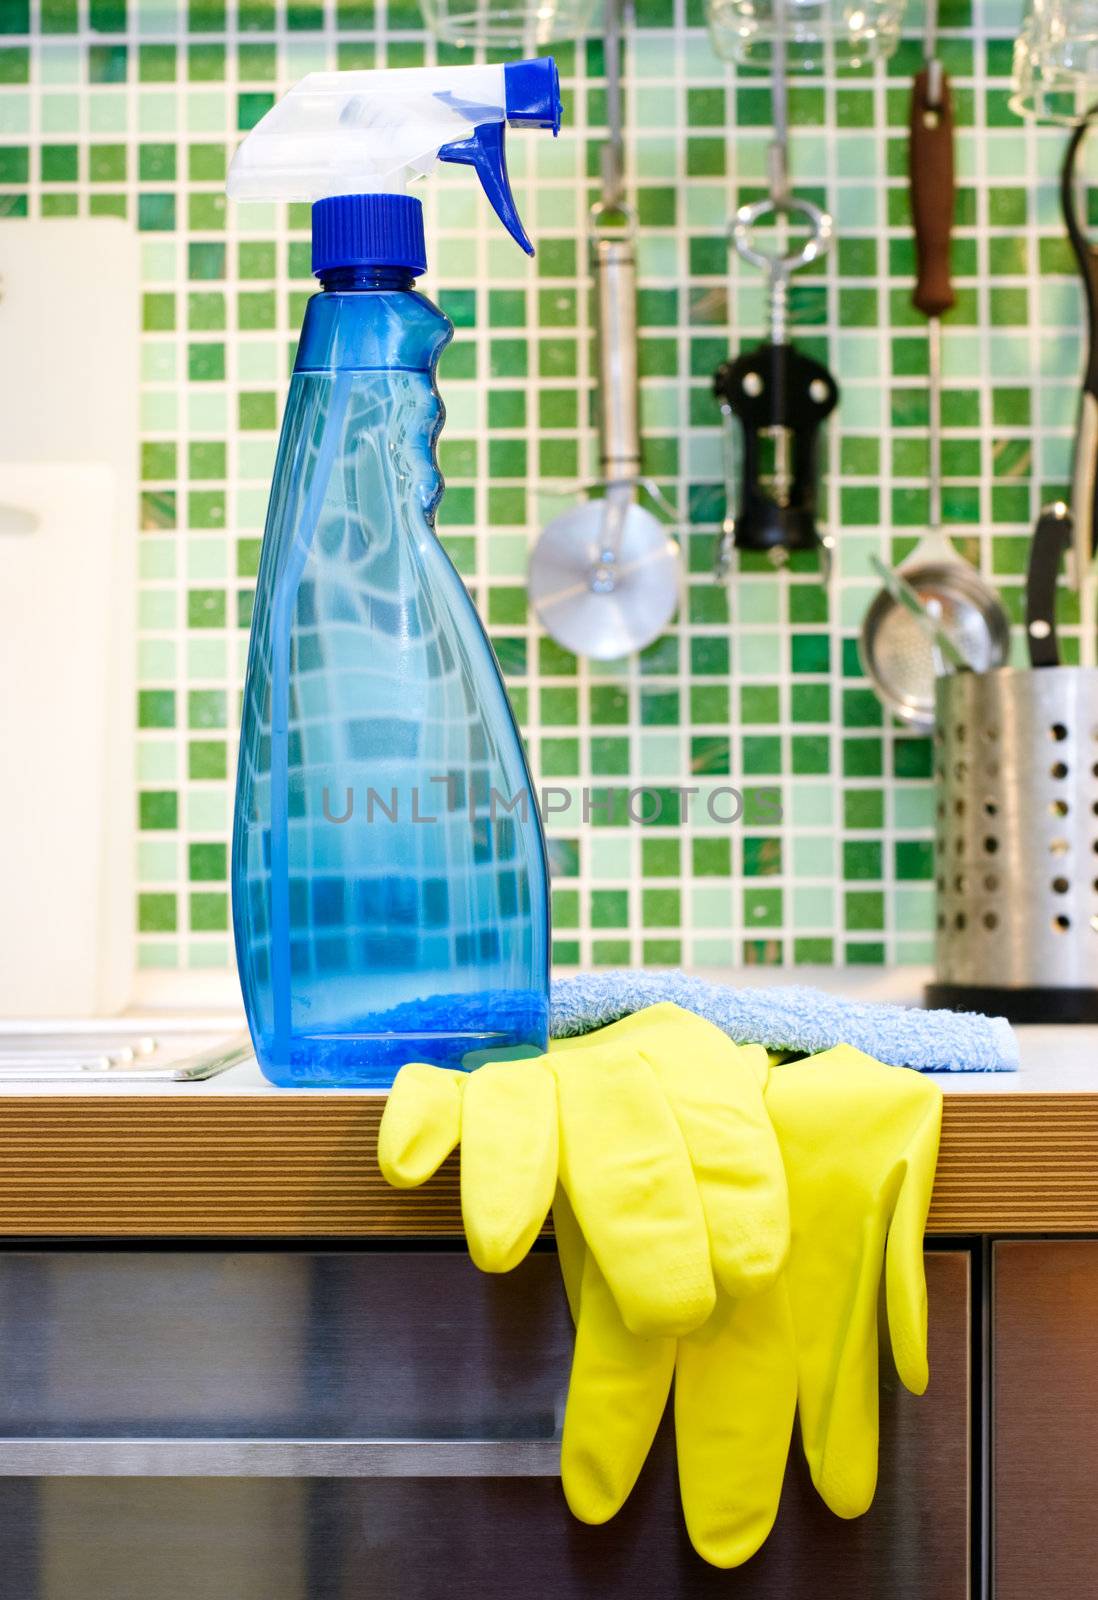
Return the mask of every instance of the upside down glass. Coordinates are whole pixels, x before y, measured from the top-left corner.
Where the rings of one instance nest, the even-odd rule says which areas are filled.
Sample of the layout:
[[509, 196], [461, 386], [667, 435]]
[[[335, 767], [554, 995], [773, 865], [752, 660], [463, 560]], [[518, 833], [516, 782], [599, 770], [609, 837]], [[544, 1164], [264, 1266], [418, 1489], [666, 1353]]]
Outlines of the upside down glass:
[[462, 46], [482, 45], [523, 49], [532, 53], [554, 40], [574, 38], [589, 31], [598, 0], [420, 0], [426, 25], [444, 41]]
[[775, 40], [784, 39], [787, 71], [794, 72], [819, 72], [829, 65], [853, 67], [892, 56], [898, 45], [906, 0], [706, 0], [706, 14], [715, 53], [740, 65], [768, 69], [773, 63]]
[[1010, 106], [1021, 118], [1072, 125], [1098, 97], [1098, 0], [1029, 0], [1014, 52]]

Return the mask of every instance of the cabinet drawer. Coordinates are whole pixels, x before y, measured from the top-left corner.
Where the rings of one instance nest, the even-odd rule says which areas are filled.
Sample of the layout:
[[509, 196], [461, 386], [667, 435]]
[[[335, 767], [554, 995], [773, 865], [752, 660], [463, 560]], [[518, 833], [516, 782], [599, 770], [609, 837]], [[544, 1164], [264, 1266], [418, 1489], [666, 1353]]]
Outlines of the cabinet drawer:
[[552, 1440], [559, 1432], [571, 1347], [571, 1328], [554, 1255], [536, 1251], [514, 1274], [482, 1275], [457, 1246], [453, 1250], [227, 1251], [223, 1250], [133, 1251], [91, 1250], [0, 1252], [0, 1437], [217, 1440]]
[[[313, 1307], [313, 1340], [299, 1333], [293, 1351], [335, 1350], [334, 1326], [353, 1348], [312, 1367], [321, 1401], [279, 1410], [277, 1386], [294, 1378], [287, 1345], [246, 1339], [258, 1301], [241, 1321], [241, 1346], [224, 1350], [232, 1377], [252, 1385], [232, 1415], [237, 1439], [226, 1433], [228, 1377], [205, 1377], [222, 1352], [216, 1344], [185, 1369], [210, 1415], [199, 1419], [183, 1385], [174, 1391], [172, 1415], [189, 1419], [189, 1437], [169, 1439], [165, 1408], [107, 1439], [100, 1411], [84, 1439], [56, 1437], [60, 1425], [75, 1431], [72, 1404], [55, 1408], [54, 1435], [0, 1443], [1, 1458], [32, 1474], [31, 1450], [61, 1449], [71, 1465], [26, 1476], [0, 1475], [0, 1547], [11, 1592], [28, 1600], [356, 1600], [376, 1596], [420, 1600], [771, 1600], [857, 1596], [862, 1600], [965, 1600], [969, 1592], [969, 1260], [963, 1251], [928, 1256], [932, 1382], [925, 1398], [910, 1397], [882, 1363], [880, 1486], [871, 1512], [851, 1523], [837, 1519], [818, 1501], [795, 1443], [775, 1532], [757, 1557], [734, 1574], [709, 1569], [688, 1546], [679, 1506], [672, 1435], [667, 1421], [634, 1493], [618, 1518], [598, 1529], [577, 1524], [564, 1505], [552, 1436], [558, 1417], [570, 1340], [551, 1255], [537, 1255], [509, 1279], [484, 1279], [462, 1256], [431, 1252], [413, 1255], [187, 1256], [151, 1260], [221, 1262], [231, 1274], [241, 1259], [293, 1264], [311, 1290], [294, 1303]], [[415, 1449], [408, 1423], [430, 1444], [431, 1460], [450, 1449], [450, 1468], [418, 1470], [409, 1458], [397, 1473], [357, 1466], [369, 1448]], [[117, 1304], [140, 1393], [153, 1396], [158, 1365], [145, 1357], [148, 1328]], [[227, 1338], [228, 1323], [204, 1321], [183, 1338], [183, 1314], [161, 1351], [187, 1360], [195, 1336]], [[302, 1467], [300, 1450], [337, 1451], [336, 1465]], [[201, 1452], [219, 1450], [225, 1476], [201, 1476]], [[96, 1368], [72, 1360], [86, 1400]], [[267, 1477], [239, 1455], [266, 1450]], [[387, 1294], [390, 1301], [372, 1320], [362, 1307]], [[326, 1428], [329, 1444], [307, 1434], [306, 1419]], [[454, 1442], [460, 1426], [478, 1445]], [[263, 1374], [263, 1386], [247, 1375], [250, 1362]]]
[[1074, 1600], [1094, 1593], [1098, 1556], [1098, 1530], [1093, 1496], [1098, 1470], [1098, 1241], [1004, 1241], [993, 1248], [992, 1474], [995, 1600]]

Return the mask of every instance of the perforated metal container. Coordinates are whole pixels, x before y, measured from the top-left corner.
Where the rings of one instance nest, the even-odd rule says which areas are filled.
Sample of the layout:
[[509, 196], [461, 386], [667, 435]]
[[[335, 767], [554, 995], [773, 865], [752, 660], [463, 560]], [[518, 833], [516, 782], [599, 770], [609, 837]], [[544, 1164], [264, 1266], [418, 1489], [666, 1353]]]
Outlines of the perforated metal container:
[[929, 1004], [995, 1011], [1017, 1020], [1098, 1020], [1098, 669], [1056, 667], [1037, 670], [1004, 669], [984, 674], [961, 672], [938, 680], [936, 745], [937, 813], [936, 885], [937, 893], [936, 982], [927, 990]]

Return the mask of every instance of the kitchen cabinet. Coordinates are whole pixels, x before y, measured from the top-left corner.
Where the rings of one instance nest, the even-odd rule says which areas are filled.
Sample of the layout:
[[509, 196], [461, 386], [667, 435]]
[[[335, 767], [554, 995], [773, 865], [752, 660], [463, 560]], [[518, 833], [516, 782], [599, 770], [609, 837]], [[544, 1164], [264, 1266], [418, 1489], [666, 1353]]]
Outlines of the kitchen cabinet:
[[1001, 1241], [993, 1247], [992, 1339], [992, 1406], [991, 1413], [994, 1600], [1073, 1600], [1094, 1593], [1098, 1563], [1098, 1517], [1094, 1506], [1098, 1478], [1098, 1244], [1096, 1239]]
[[963, 1600], [969, 1591], [969, 1254], [960, 1248], [929, 1253], [933, 1385], [923, 1400], [905, 1394], [886, 1361], [882, 1379], [881, 1481], [872, 1512], [852, 1524], [836, 1520], [816, 1499], [795, 1449], [775, 1534], [759, 1556], [736, 1574], [715, 1573], [692, 1553], [679, 1516], [672, 1437], [666, 1427], [631, 1502], [603, 1529], [579, 1526], [564, 1508], [556, 1467], [571, 1332], [551, 1250], [539, 1250], [514, 1275], [479, 1275], [460, 1247], [384, 1247], [361, 1248], [41, 1248], [0, 1252], [0, 1550], [12, 1595], [37, 1600], [362, 1600], [375, 1595], [410, 1600], [513, 1600], [626, 1600], [785, 1600], [802, 1595], [858, 1595], [860, 1600]]

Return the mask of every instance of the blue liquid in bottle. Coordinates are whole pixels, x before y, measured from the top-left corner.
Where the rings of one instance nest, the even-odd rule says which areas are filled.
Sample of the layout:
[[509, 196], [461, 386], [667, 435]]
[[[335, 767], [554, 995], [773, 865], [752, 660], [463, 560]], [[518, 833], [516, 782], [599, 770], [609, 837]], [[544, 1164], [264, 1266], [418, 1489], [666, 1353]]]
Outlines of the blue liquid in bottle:
[[433, 522], [443, 487], [434, 452], [444, 413], [435, 384], [435, 365], [453, 330], [446, 316], [415, 290], [405, 269], [365, 268], [330, 273], [307, 309], [281, 437], [261, 558], [244, 696], [232, 859], [234, 933], [245, 1006], [261, 1069], [278, 1084], [388, 1086], [401, 1065], [412, 1060], [469, 1069], [490, 1058], [545, 1050], [548, 1021], [548, 884], [543, 834], [522, 746], [494, 655], [463, 583], [437, 540]]

